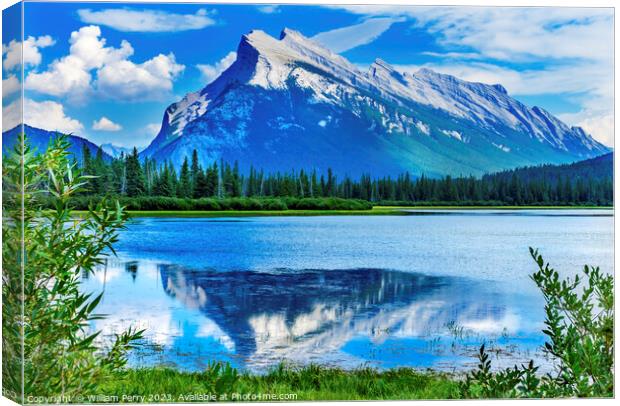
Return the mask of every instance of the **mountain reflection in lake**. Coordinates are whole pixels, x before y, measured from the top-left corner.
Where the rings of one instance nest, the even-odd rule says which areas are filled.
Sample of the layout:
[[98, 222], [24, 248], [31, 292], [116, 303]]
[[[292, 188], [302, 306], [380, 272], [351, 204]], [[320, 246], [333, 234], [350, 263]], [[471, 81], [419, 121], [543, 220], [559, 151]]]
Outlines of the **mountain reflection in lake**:
[[130, 354], [132, 366], [167, 365], [198, 371], [214, 360], [228, 361], [241, 368], [261, 371], [281, 361], [304, 364], [313, 362], [351, 368], [366, 364], [382, 368], [406, 366], [447, 370], [461, 369], [476, 364], [475, 354], [482, 342], [492, 349], [494, 366], [506, 366], [535, 359], [545, 365], [540, 353], [544, 315], [541, 295], [529, 277], [536, 267], [528, 252], [528, 246], [538, 247], [550, 263], [565, 275], [581, 270], [584, 264], [599, 265], [604, 272], [613, 272], [613, 218], [610, 211], [560, 210], [492, 211], [483, 210], [426, 215], [384, 216], [257, 217], [237, 219], [180, 218], [142, 218], [133, 220], [121, 234], [115, 247], [120, 256], [83, 281], [86, 291], [106, 291], [98, 310], [109, 317], [93, 322], [93, 328], [101, 330], [104, 339], [132, 325], [147, 329], [143, 348]]
[[[228, 361], [238, 367], [260, 370], [283, 361], [302, 364], [312, 362], [349, 367], [367, 364], [379, 367], [408, 366], [450, 370], [474, 363], [472, 354], [484, 340], [502, 351], [503, 361], [521, 360], [533, 354], [542, 343], [539, 325], [531, 320], [540, 320], [540, 302], [531, 298], [507, 297], [496, 291], [490, 283], [479, 283], [463, 278], [433, 276], [377, 269], [321, 270], [279, 270], [275, 272], [192, 270], [178, 266], [133, 261], [124, 263], [114, 262], [84, 282], [92, 289], [105, 286], [105, 295], [100, 311], [109, 314], [108, 318], [95, 322], [94, 327], [107, 333], [118, 332], [133, 322], [146, 329], [146, 346], [131, 357], [132, 365], [164, 364], [193, 370], [202, 368], [213, 359]], [[527, 304], [518, 315], [509, 302], [522, 299]]]

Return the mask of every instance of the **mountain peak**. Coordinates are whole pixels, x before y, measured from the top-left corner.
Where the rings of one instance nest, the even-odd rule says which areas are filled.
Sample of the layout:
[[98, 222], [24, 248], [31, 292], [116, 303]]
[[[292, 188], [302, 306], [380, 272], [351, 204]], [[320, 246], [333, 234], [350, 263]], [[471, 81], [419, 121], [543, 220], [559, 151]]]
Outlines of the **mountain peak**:
[[417, 71], [415, 72], [414, 76], [430, 81], [436, 81], [458, 83], [473, 84], [476, 82], [470, 82], [460, 79], [455, 76], [445, 73], [441, 73], [427, 67], [422, 67]]
[[[445, 171], [444, 162], [460, 162], [463, 148], [474, 154], [479, 154], [480, 161], [473, 166], [458, 166], [460, 171], [475, 172], [488, 165], [525, 164], [523, 157], [530, 155], [528, 162], [537, 163], [543, 160], [561, 160], [590, 156], [608, 150], [581, 131], [572, 129], [549, 113], [537, 107], [531, 109], [508, 95], [504, 86], [471, 82], [424, 67], [412, 74], [405, 74], [378, 57], [364, 73], [355, 65], [318, 42], [290, 28], [283, 28], [278, 38], [259, 30], [252, 30], [241, 37], [235, 62], [215, 80], [199, 92], [192, 93], [166, 110], [159, 135], [141, 155], [180, 162], [196, 147], [204, 160], [211, 161], [227, 154], [239, 159], [232, 151], [247, 143], [262, 148], [263, 158], [255, 158], [266, 166], [271, 165], [278, 144], [282, 154], [298, 163], [298, 155], [285, 154], [293, 144], [296, 151], [307, 151], [300, 146], [305, 144], [309, 150], [319, 143], [317, 139], [324, 136], [327, 151], [342, 136], [343, 144], [358, 145], [355, 134], [371, 134], [381, 141], [397, 140], [398, 150], [407, 145], [415, 151], [418, 143], [431, 137], [437, 141], [436, 162], [431, 164], [406, 160], [401, 165], [418, 165], [426, 170]], [[307, 166], [326, 166], [340, 159], [340, 151], [328, 161], [323, 152]], [[381, 173], [395, 165], [404, 170], [387, 153], [376, 166]], [[358, 172], [346, 163], [341, 170]]]
[[401, 83], [406, 84], [405, 78], [403, 73], [397, 71], [393, 66], [378, 57], [374, 62], [370, 65], [368, 73], [371, 77], [378, 79], [387, 79], [391, 78], [395, 79]]
[[491, 86], [493, 87], [493, 88], [501, 93], [505, 94], [507, 95], [508, 93], [505, 87], [500, 84], [495, 84]]
[[285, 27], [281, 31], [279, 39], [281, 40], [285, 38], [286, 37], [299, 38], [308, 39], [304, 36], [298, 31]]
[[382, 59], [377, 57], [371, 65], [371, 69], [372, 67], [376, 68], [380, 68], [391, 72], [395, 70], [392, 65], [391, 65]]
[[440, 76], [442, 75], [432, 69], [425, 67], [421, 67], [416, 73], [417, 76]]
[[[424, 78], [430, 81], [439, 81], [448, 82], [460, 85], [477, 87], [481, 86], [487, 89], [498, 92], [504, 95], [508, 95], [506, 88], [500, 84], [495, 84], [491, 85], [484, 83], [464, 80], [452, 75], [438, 72], [426, 67], [421, 67], [414, 75], [420, 78]], [[533, 108], [536, 109], [537, 107]]]
[[279, 41], [270, 36], [262, 30], [251, 30], [251, 31], [243, 35], [240, 42], [237, 53], [242, 55], [246, 52], [253, 54], [262, 50], [266, 50], [274, 47]]

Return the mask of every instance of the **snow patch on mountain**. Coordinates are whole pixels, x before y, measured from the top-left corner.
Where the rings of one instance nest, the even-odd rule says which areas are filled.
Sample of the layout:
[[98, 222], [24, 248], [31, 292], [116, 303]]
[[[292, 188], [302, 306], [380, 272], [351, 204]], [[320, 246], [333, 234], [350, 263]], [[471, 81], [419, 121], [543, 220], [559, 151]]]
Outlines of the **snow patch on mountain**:
[[460, 141], [465, 142], [463, 137], [461, 133], [455, 130], [439, 130], [445, 135], [454, 138]]
[[420, 121], [418, 121], [417, 123], [416, 121], [416, 126], [420, 131], [421, 132], [426, 135], [430, 135], [430, 126]]
[[[533, 149], [553, 151], [553, 159], [577, 157], [584, 158], [604, 153], [609, 150], [579, 128], [568, 126], [541, 107], [530, 108], [510, 96], [503, 86], [469, 82], [424, 68], [412, 74], [399, 71], [381, 59], [375, 60], [366, 71], [362, 71], [343, 57], [328, 50], [294, 30], [284, 29], [278, 40], [258, 29], [243, 35], [238, 47], [236, 61], [215, 80], [200, 91], [189, 94], [166, 109], [159, 134], [144, 152], [144, 156], [161, 155], [179, 157], [181, 152], [187, 153], [194, 146], [204, 158], [216, 157], [222, 151], [248, 147], [250, 139], [260, 138], [263, 145], [273, 146], [294, 132], [300, 137], [315, 137], [310, 127], [321, 128], [322, 133], [333, 132], [327, 147], [332, 148], [347, 129], [342, 127], [342, 117], [349, 115], [355, 117], [364, 130], [376, 137], [422, 134], [428, 135], [426, 143], [433, 139], [431, 129], [439, 128], [448, 119], [452, 130], [438, 130], [441, 134], [463, 142], [463, 148], [478, 148], [477, 153], [487, 158], [486, 148], [491, 151], [497, 148], [506, 153], [522, 154]], [[513, 157], [515, 163], [538, 162], [543, 158], [533, 158], [528, 154]], [[252, 136], [257, 120], [261, 121], [270, 131]], [[400, 151], [411, 159], [420, 159], [421, 151]], [[488, 159], [504, 160], [504, 166], [513, 161], [491, 155]], [[432, 152], [424, 147], [427, 154], [448, 154], [442, 150]], [[443, 163], [456, 158], [436, 158]]]
[[493, 147], [494, 146], [499, 149], [507, 153], [511, 151], [511, 148], [508, 147], [504, 145], [500, 144], [493, 143]]

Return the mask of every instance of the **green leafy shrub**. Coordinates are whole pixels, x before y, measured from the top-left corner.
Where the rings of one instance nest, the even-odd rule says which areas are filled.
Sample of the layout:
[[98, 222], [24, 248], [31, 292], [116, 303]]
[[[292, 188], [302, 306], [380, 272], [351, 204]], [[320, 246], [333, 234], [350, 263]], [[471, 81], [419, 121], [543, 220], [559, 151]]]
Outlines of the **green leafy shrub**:
[[[13, 153], [5, 158], [3, 164], [3, 286], [3, 386], [19, 401], [28, 401], [29, 396], [43, 396], [48, 399], [45, 403], [56, 401], [67, 402], [71, 397], [91, 390], [126, 363], [126, 353], [141, 336], [141, 331], [130, 330], [118, 335], [105, 352], [93, 345], [100, 332], [89, 331], [87, 324], [104, 316], [94, 312], [103, 295], [83, 294], [79, 289], [80, 279], [83, 273], [93, 272], [103, 262], [107, 252], [114, 252], [113, 245], [117, 240], [117, 231], [122, 228], [126, 220], [123, 208], [104, 199], [90, 206], [88, 212], [78, 220], [71, 215], [73, 197], [87, 184], [89, 177], [77, 175], [75, 166], [68, 158], [68, 142], [61, 136], [51, 143], [47, 151], [39, 155], [30, 150], [26, 143], [18, 143]], [[43, 199], [49, 207], [43, 211]]]
[[542, 256], [534, 249], [530, 248], [530, 253], [539, 268], [531, 277], [541, 291], [545, 300], [546, 326], [544, 332], [548, 338], [544, 350], [556, 364], [554, 372], [539, 376], [533, 362], [494, 373], [491, 370], [491, 363], [483, 345], [480, 350], [478, 369], [468, 374], [461, 386], [464, 396], [478, 398], [533, 397], [537, 398], [560, 397], [613, 397], [614, 357], [613, 332], [614, 312], [613, 276], [601, 273], [600, 269], [587, 266], [583, 269], [585, 278], [578, 276], [561, 280], [559, 274], [544, 261]]
[[[157, 211], [174, 210], [187, 211], [191, 210], [218, 211], [236, 210], [241, 211], [255, 211], [268, 210], [272, 211], [293, 210], [371, 210], [373, 206], [371, 202], [357, 199], [329, 198], [264, 197], [196, 198], [198, 199], [172, 197], [152, 196], [131, 197], [125, 196], [115, 196], [122, 206], [129, 210]], [[72, 205], [75, 210], [85, 210], [107, 196], [81, 196], [73, 196]], [[54, 203], [52, 198], [47, 198], [45, 202], [46, 207], [52, 208]]]
[[216, 211], [221, 210], [222, 210], [220, 205], [217, 199], [213, 198], [199, 198], [201, 199], [196, 199], [194, 202], [194, 210]]
[[209, 393], [214, 394], [225, 394], [233, 392], [235, 385], [239, 380], [240, 377], [237, 370], [228, 363], [218, 362], [210, 362], [202, 374], [203, 374], [204, 381], [209, 389]]

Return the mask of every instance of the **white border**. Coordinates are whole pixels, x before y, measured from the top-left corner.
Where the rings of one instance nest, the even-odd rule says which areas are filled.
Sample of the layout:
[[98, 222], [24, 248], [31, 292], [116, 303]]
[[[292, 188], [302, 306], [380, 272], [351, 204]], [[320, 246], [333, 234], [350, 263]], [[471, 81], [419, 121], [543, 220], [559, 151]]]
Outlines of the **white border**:
[[[95, 1], [73, 0], [62, 0], [58, 2], [67, 2], [86, 3], [90, 2], [127, 3], [192, 3], [215, 4], [305, 4], [318, 5], [323, 4], [368, 5], [376, 4], [387, 5], [397, 5], [466, 6], [543, 7], [547, 6], [558, 7], [606, 7], [615, 8], [617, 1], [611, 0], [508, 0], [503, 1], [493, 0], [447, 0], [443, 1], [433, 0], [390, 0], [386, 1], [376, 0], [333, 0], [329, 1], [315, 0], [279, 0], [267, 1], [245, 0], [222, 0], [218, 1], [208, 0], [194, 1], [172, 0], [117, 0]], [[615, 403], [615, 399], [552, 399], [548, 400], [461, 400], [468, 405], [502, 405], [518, 403], [555, 404], [577, 405], [585, 402], [592, 404], [608, 404]], [[454, 401], [428, 401], [375, 401], [374, 404], [388, 404], [395, 405], [414, 404], [454, 405]], [[620, 182], [618, 161], [614, 158], [614, 197], [615, 205], [620, 204]], [[615, 214], [614, 217], [614, 254], [618, 252], [619, 242]], [[0, 5], [3, 10], [19, 1], [14, 0], [0, 0]], [[309, 403], [313, 405], [327, 405], [335, 403], [318, 401], [316, 402], [285, 402], [293, 404]], [[614, 57], [614, 77], [618, 77], [619, 67], [617, 61], [617, 53]], [[615, 255], [614, 260], [614, 270], [620, 269], [620, 258]], [[618, 96], [618, 86], [614, 79], [614, 106]], [[5, 398], [0, 398], [0, 405], [11, 404], [17, 404]], [[614, 29], [614, 51], [618, 40], [618, 31]], [[614, 124], [618, 122], [618, 112], [614, 109]], [[340, 404], [353, 405], [360, 402], [336, 402]], [[54, 2], [43, 0], [26, 0], [26, 2]], [[272, 405], [272, 403], [244, 403], [255, 405]], [[618, 391], [618, 378], [616, 374], [615, 379], [615, 391]], [[615, 323], [615, 337], [618, 337], [618, 323]], [[618, 296], [616, 291], [615, 302], [618, 309]], [[616, 133], [614, 125], [614, 140]], [[616, 363], [619, 358], [616, 353]], [[613, 145], [620, 146], [620, 142]], [[0, 129], [2, 122], [0, 116]]]

